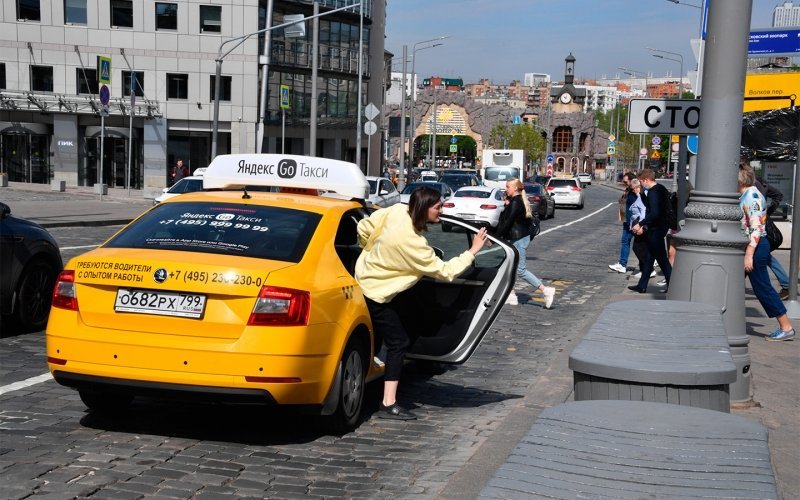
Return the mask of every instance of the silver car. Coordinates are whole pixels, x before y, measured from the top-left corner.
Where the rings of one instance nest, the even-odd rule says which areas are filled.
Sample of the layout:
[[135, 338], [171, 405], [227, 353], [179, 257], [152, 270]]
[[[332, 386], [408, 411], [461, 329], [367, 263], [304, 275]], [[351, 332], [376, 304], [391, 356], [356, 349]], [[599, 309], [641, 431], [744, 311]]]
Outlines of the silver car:
[[400, 194], [390, 179], [382, 177], [367, 176], [366, 178], [369, 184], [370, 191], [367, 199], [367, 203], [380, 207], [387, 207], [400, 202], [401, 200]]

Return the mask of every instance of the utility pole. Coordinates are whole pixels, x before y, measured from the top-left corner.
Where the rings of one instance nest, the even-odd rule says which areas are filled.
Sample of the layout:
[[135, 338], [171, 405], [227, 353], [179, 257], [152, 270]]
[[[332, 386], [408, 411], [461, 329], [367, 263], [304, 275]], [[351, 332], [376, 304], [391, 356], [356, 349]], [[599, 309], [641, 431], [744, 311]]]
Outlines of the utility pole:
[[734, 362], [737, 369], [737, 379], [730, 387], [730, 402], [747, 402], [750, 398], [750, 361], [744, 309], [744, 277], [743, 266], [744, 250], [748, 242], [742, 232], [737, 178], [739, 161], [744, 88], [748, 48], [752, 0], [711, 1], [709, 7], [707, 44], [704, 65], [703, 103], [699, 118], [699, 139], [703, 146], [698, 152], [695, 189], [685, 210], [686, 226], [674, 236], [677, 252], [668, 292], [668, 299], [701, 302], [717, 306], [722, 313]]

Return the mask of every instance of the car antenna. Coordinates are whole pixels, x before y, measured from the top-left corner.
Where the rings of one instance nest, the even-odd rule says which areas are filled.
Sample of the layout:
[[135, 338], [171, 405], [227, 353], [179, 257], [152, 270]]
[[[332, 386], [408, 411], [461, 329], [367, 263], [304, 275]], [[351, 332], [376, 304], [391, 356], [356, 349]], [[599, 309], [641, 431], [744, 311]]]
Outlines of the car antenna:
[[247, 191], [247, 187], [243, 187], [243, 194], [242, 199], [250, 199], [252, 198]]

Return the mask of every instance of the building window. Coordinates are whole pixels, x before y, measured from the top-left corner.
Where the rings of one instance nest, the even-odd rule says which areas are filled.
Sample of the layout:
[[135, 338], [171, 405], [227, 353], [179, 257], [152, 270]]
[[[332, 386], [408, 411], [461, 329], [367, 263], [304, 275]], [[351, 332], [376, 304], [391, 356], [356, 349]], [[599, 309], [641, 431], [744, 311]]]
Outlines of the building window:
[[31, 91], [36, 91], [53, 92], [53, 68], [50, 66], [40, 66], [30, 65], [30, 81]]
[[65, 24], [82, 25], [87, 25], [87, 0], [64, 0], [64, 20]]
[[167, 79], [167, 99], [182, 99], [184, 100], [188, 98], [188, 74], [173, 74], [167, 73], [166, 77]]
[[569, 127], [557, 127], [553, 134], [553, 150], [561, 152], [573, 152], [573, 140], [572, 129]]
[[6, 89], [6, 67], [5, 63], [0, 63], [0, 89]]
[[40, 4], [39, 0], [17, 0], [17, 20], [34, 21], [40, 21]]
[[96, 69], [92, 69], [76, 68], [76, 88], [78, 94], [92, 94], [94, 95], [99, 94], [99, 88]]
[[199, 9], [200, 19], [200, 32], [206, 32], [221, 33], [221, 6], [215, 6], [201, 5]]
[[[131, 92], [131, 76], [133, 72], [127, 71], [122, 71], [122, 96], [129, 96]], [[135, 74], [136, 74], [135, 95], [141, 97], [145, 96], [144, 95], [143, 89], [144, 85], [144, 72], [140, 71], [136, 71]]]
[[133, 4], [132, 0], [111, 0], [111, 27], [133, 27]]
[[[231, 88], [232, 76], [221, 76], [220, 101], [231, 101]], [[215, 75], [210, 75], [210, 101], [214, 103], [215, 93]]]
[[176, 3], [167, 3], [155, 2], [155, 9], [156, 23], [155, 30], [177, 30], [177, 12], [178, 8]]

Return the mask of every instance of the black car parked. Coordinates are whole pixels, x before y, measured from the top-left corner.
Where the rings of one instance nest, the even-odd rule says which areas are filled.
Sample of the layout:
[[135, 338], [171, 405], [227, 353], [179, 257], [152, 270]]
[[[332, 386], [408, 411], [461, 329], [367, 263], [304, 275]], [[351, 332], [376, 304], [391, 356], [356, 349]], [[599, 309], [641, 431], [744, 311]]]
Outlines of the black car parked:
[[0, 312], [4, 325], [10, 320], [14, 320], [23, 331], [36, 331], [44, 329], [48, 320], [54, 285], [56, 280], [63, 267], [60, 251], [55, 240], [48, 231], [37, 224], [11, 215], [10, 207], [0, 201]]

